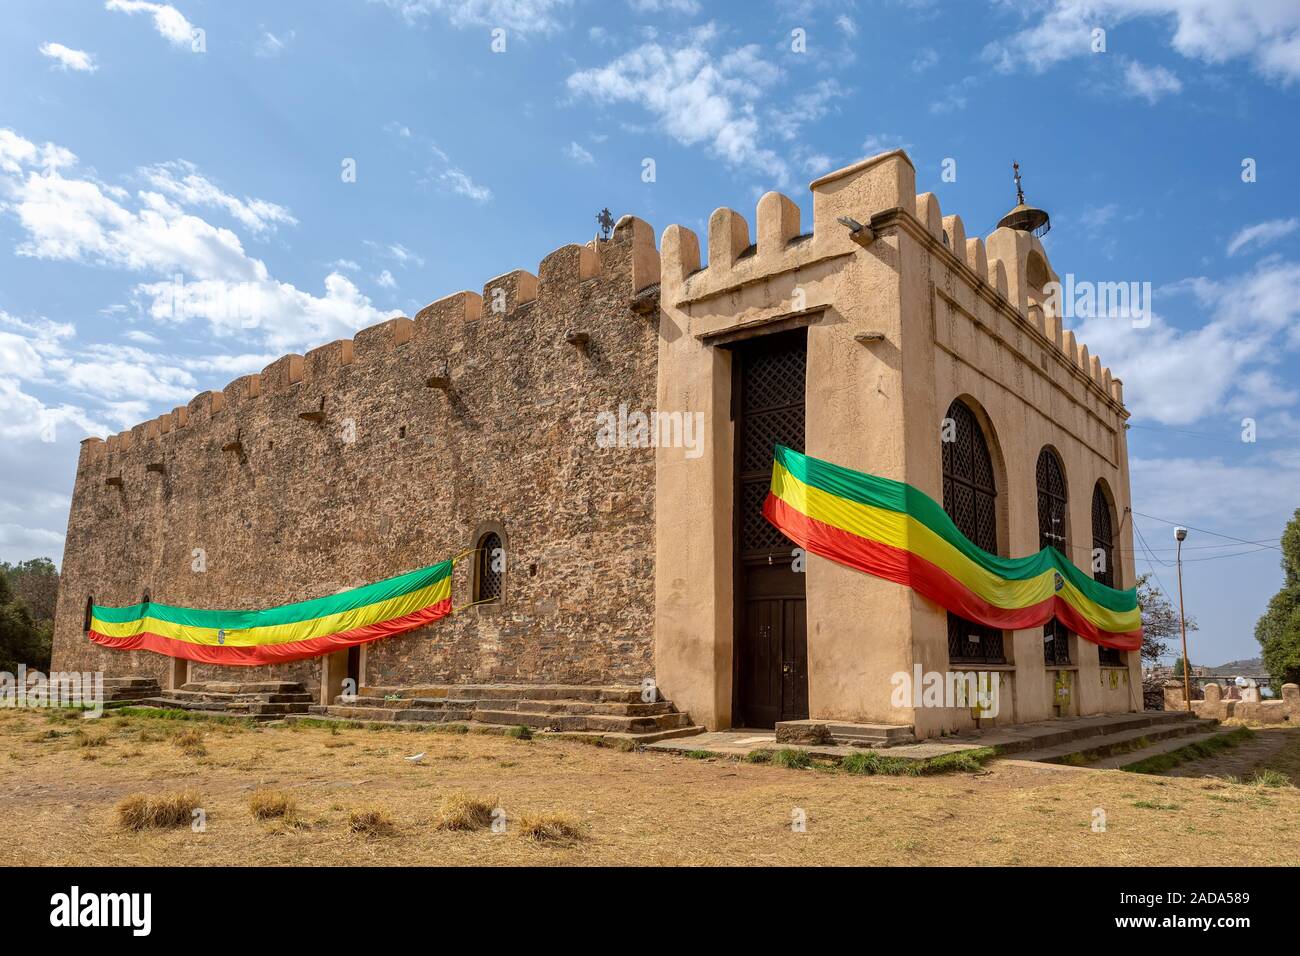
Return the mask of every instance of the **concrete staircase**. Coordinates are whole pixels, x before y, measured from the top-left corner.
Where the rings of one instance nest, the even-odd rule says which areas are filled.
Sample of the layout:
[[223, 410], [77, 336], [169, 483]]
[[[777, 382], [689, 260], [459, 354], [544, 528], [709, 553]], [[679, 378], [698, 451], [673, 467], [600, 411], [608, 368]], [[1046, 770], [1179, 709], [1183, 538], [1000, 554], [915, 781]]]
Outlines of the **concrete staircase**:
[[850, 746], [864, 748], [881, 748], [897, 746], [916, 742], [912, 725], [898, 725], [850, 722], [820, 719], [805, 719], [778, 722], [775, 726], [775, 740], [780, 743], [827, 746]]
[[304, 689], [301, 683], [284, 681], [242, 682], [199, 682], [187, 683], [180, 689], [167, 691], [141, 701], [142, 706], [192, 711], [207, 716], [228, 716], [248, 718], [259, 721], [281, 720], [291, 714], [306, 714], [313, 698]]
[[[993, 729], [969, 736], [969, 741], [996, 748], [1000, 755], [1020, 760], [1088, 766], [1098, 769], [1122, 769], [1159, 754], [1233, 731], [1220, 729], [1216, 720], [1198, 718], [1183, 711], [1171, 712], [1160, 711], [1075, 718], [1063, 718], [1015, 726], [1004, 730]], [[964, 740], [959, 737], [947, 740]]]
[[525, 726], [534, 731], [647, 742], [700, 733], [703, 728], [693, 726], [688, 715], [677, 711], [669, 700], [643, 701], [641, 688], [621, 686], [532, 685], [438, 685], [421, 687], [366, 687], [354, 698], [338, 697], [330, 705], [312, 705], [308, 712], [313, 719], [403, 724], [436, 724], [457, 723], [491, 726]]
[[103, 697], [106, 706], [122, 706], [137, 703], [160, 694], [160, 687], [157, 679], [146, 677], [104, 677], [103, 682]]

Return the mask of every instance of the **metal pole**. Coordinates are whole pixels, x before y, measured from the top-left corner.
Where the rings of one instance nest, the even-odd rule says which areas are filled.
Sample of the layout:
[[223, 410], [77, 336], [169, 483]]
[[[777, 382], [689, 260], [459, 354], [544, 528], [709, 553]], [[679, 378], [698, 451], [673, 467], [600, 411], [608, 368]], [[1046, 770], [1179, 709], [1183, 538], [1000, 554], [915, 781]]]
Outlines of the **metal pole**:
[[1181, 537], [1177, 543], [1177, 563], [1180, 610], [1180, 623], [1182, 646], [1182, 660], [1184, 668], [1184, 687], [1186, 708], [1189, 713], [1193, 710], [1190, 692], [1190, 663], [1188, 658], [1186, 634], [1181, 566], [1181, 546], [1182, 542]]

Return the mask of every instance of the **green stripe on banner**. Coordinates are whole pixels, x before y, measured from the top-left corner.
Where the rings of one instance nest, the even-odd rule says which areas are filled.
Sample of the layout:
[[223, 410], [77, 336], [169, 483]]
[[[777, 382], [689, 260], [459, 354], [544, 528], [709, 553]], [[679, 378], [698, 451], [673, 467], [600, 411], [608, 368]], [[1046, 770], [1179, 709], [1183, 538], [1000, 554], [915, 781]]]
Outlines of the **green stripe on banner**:
[[856, 502], [909, 515], [921, 522], [972, 561], [994, 574], [1009, 580], [1023, 580], [1035, 577], [1049, 570], [1056, 570], [1090, 600], [1112, 611], [1130, 611], [1137, 607], [1136, 589], [1123, 590], [1111, 588], [1094, 580], [1054, 547], [1045, 548], [1035, 554], [1019, 558], [1007, 558], [985, 552], [963, 535], [940, 505], [918, 489], [901, 482], [852, 470], [796, 452], [779, 444], [775, 450], [776, 460], [795, 477], [830, 494]]
[[260, 610], [204, 610], [153, 603], [114, 607], [93, 606], [92, 615], [105, 623], [128, 623], [146, 616], [184, 626], [216, 629], [237, 630], [297, 623], [364, 607], [425, 588], [449, 576], [452, 569], [452, 560], [447, 560], [431, 566], [334, 595]]

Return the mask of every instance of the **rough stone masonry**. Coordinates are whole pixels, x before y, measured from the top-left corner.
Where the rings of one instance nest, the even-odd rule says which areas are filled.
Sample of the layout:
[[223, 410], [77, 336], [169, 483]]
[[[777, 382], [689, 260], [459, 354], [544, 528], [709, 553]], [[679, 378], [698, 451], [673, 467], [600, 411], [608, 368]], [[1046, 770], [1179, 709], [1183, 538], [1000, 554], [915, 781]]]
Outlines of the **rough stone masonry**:
[[[104, 649], [85, 639], [83, 628], [87, 602], [119, 606], [143, 600], [206, 608], [260, 608], [322, 596], [418, 568], [473, 547], [484, 527], [501, 529], [507, 556], [502, 603], [470, 608], [421, 630], [366, 646], [365, 681], [374, 685], [448, 683], [636, 683], [653, 674], [654, 448], [599, 447], [597, 415], [620, 408], [651, 409], [655, 399], [657, 323], [630, 307], [634, 294], [658, 281], [658, 259], [650, 226], [626, 216], [608, 240], [562, 247], [542, 260], [537, 275], [517, 270], [487, 282], [481, 295], [463, 291], [430, 304], [412, 319], [397, 318], [301, 355], [286, 355], [262, 370], [121, 434], [83, 442], [69, 522], [55, 633], [55, 667], [153, 676], [164, 682], [171, 662], [158, 654]], [[287, 678], [318, 692], [321, 662], [308, 660], [274, 667], [236, 668], [192, 664], [191, 680]], [[462, 561], [455, 572], [453, 603], [468, 604], [471, 561]], [[450, 387], [429, 386], [445, 369]]]

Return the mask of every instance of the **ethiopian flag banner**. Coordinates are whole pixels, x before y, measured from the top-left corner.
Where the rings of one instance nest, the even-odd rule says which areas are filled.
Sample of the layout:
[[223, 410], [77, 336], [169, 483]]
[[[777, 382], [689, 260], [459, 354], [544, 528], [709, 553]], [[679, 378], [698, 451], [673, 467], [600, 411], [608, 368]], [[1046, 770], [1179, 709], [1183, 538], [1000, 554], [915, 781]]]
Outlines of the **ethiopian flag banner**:
[[1054, 617], [1085, 639], [1118, 650], [1137, 650], [1142, 644], [1141, 618], [1135, 590], [1116, 590], [1093, 580], [1053, 547], [1023, 558], [1005, 558], [983, 551], [962, 534], [938, 503], [911, 485], [850, 470], [777, 445], [770, 491], [763, 508], [764, 516], [788, 538], [808, 551], [910, 588], [963, 618], [998, 629], [1019, 629], [1043, 625]]
[[287, 662], [316, 656], [406, 632], [437, 621], [451, 612], [451, 559], [426, 568], [330, 596], [261, 610], [235, 611], [190, 609], [151, 602], [115, 608], [93, 605], [89, 637], [94, 643], [125, 650], [143, 649], [205, 663], [227, 665], [257, 665]]

